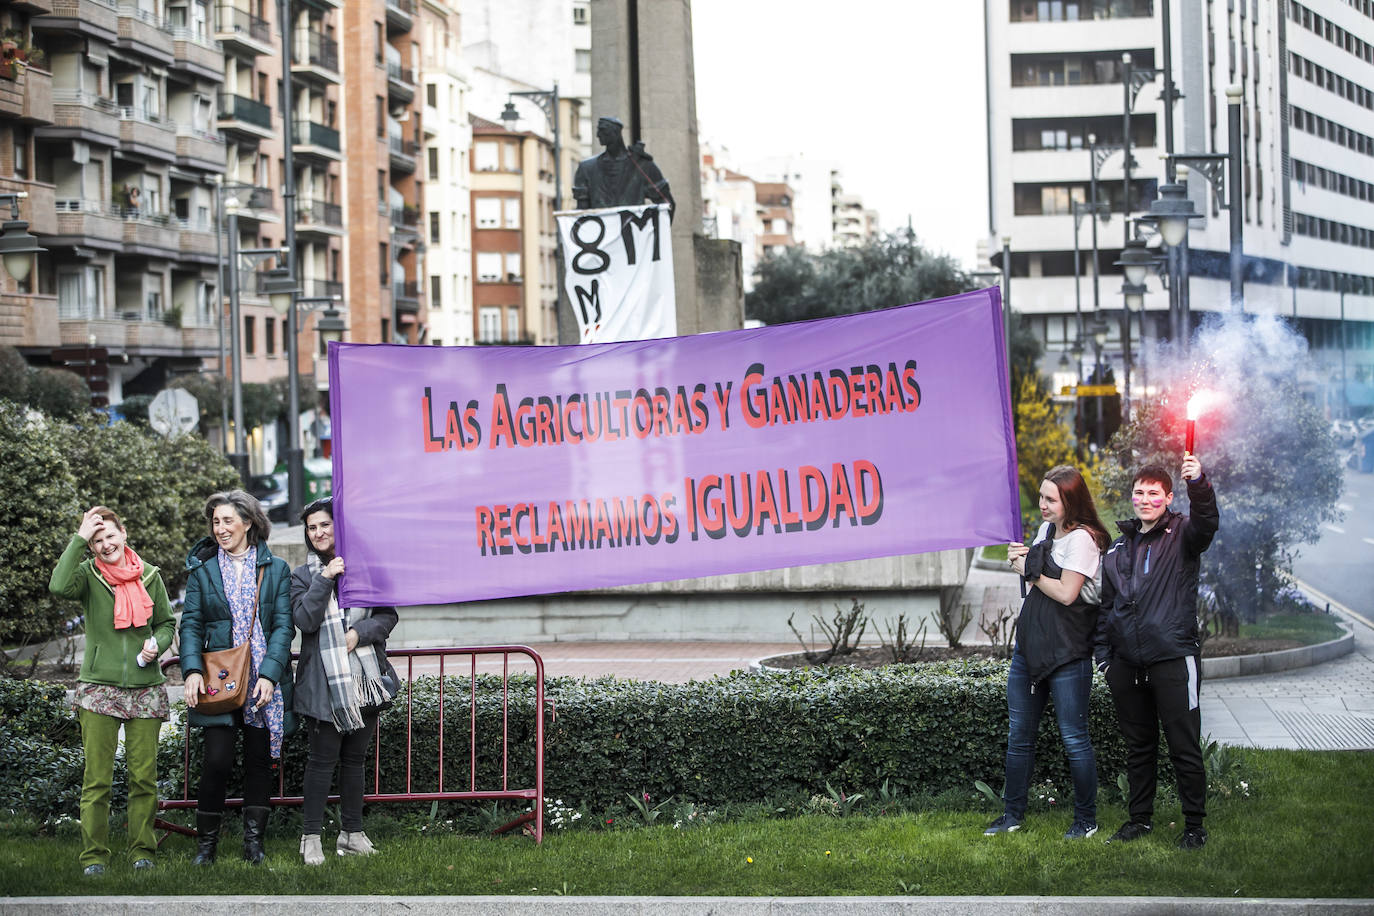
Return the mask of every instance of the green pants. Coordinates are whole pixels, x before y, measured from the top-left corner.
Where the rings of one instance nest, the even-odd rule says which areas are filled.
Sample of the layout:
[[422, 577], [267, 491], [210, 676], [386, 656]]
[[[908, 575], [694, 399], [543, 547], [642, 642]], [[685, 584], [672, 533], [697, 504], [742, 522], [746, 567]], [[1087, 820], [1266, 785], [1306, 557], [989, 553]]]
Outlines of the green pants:
[[157, 807], [156, 756], [161, 719], [148, 718], [125, 720], [79, 709], [85, 764], [81, 801], [81, 824], [83, 847], [80, 859], [81, 866], [109, 863], [110, 851], [108, 844], [110, 799], [116, 749], [121, 724], [125, 731], [125, 755], [129, 787], [128, 810], [128, 831], [130, 856], [134, 859], [153, 858], [157, 847], [153, 823]]

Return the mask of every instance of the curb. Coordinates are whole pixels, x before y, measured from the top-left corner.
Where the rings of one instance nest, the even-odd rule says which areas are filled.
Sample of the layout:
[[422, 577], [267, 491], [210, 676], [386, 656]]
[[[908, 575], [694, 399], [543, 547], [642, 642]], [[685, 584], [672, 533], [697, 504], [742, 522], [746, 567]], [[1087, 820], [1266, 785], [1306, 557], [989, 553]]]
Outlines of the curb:
[[1354, 650], [1355, 646], [1353, 627], [1344, 621], [1337, 621], [1338, 626], [1345, 630], [1345, 635], [1332, 641], [1289, 649], [1248, 655], [1202, 658], [1202, 676], [1210, 680], [1259, 675], [1313, 666], [1347, 655]]
[[1374, 901], [1357, 899], [1271, 898], [1081, 897], [1001, 896], [997, 897], [915, 896], [856, 897], [631, 897], [490, 896], [459, 897], [313, 896], [192, 896], [0, 898], [0, 914], [53, 914], [59, 916], [144, 916], [152, 909], [201, 912], [212, 916], [250, 913], [256, 916], [292, 916], [317, 913], [332, 916], [372, 915], [401, 908], [410, 913], [452, 916], [485, 916], [492, 913], [519, 913], [540, 916], [678, 916], [818, 916], [833, 914], [852, 916], [903, 916], [922, 913], [956, 913], [962, 916], [1005, 916], [1012, 914], [1054, 914], [1058, 916], [1136, 916], [1140, 914], [1170, 914], [1174, 916], [1249, 916], [1257, 911], [1273, 916], [1352, 916], [1374, 912]]

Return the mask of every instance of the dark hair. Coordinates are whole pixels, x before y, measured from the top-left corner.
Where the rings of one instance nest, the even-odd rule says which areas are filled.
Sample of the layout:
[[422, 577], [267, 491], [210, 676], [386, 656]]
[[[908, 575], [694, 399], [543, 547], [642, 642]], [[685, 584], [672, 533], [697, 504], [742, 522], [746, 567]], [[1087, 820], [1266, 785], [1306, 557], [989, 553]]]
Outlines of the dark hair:
[[232, 506], [243, 522], [248, 526], [247, 539], [249, 545], [254, 546], [267, 540], [271, 531], [271, 524], [257, 499], [242, 489], [234, 489], [213, 494], [206, 501], [204, 513], [213, 535], [213, 517], [217, 508], [224, 505]]
[[1132, 480], [1132, 489], [1138, 482], [1156, 483], [1162, 486], [1167, 495], [1173, 493], [1173, 480], [1167, 469], [1160, 465], [1150, 464], [1142, 467], [1136, 472]]
[[1066, 528], [1085, 528], [1090, 534], [1100, 550], [1104, 550], [1110, 544], [1111, 539], [1098, 515], [1092, 495], [1081, 473], [1073, 466], [1061, 465], [1053, 468], [1044, 475], [1044, 480], [1057, 486], [1064, 509], [1064, 524]]
[[[332, 496], [326, 496], [314, 500], [303, 509], [299, 517], [301, 523], [306, 524], [309, 517], [318, 512], [324, 512], [333, 520], [332, 501]], [[304, 533], [305, 542], [308, 550], [324, 561], [333, 557], [324, 555], [314, 547], [307, 528]]]

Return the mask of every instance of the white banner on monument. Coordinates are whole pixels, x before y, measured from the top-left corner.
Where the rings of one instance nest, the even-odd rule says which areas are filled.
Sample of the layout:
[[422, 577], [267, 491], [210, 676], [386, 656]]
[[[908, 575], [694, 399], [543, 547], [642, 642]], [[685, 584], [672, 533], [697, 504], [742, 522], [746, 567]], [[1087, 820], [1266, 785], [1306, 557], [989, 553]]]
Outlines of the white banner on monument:
[[667, 206], [645, 205], [561, 212], [555, 214], [563, 252], [565, 289], [580, 330], [579, 343], [601, 343], [677, 336], [676, 309], [669, 212]]

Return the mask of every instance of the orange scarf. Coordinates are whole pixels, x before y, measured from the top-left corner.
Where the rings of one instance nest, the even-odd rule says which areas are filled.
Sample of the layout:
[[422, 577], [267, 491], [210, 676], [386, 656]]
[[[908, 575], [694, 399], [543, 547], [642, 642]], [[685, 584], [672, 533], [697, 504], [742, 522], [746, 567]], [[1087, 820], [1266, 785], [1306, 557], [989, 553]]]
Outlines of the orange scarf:
[[126, 563], [123, 567], [110, 565], [98, 558], [94, 558], [94, 564], [114, 590], [114, 629], [122, 629], [146, 624], [150, 618], [153, 602], [142, 582], [144, 562], [127, 544], [124, 551]]

